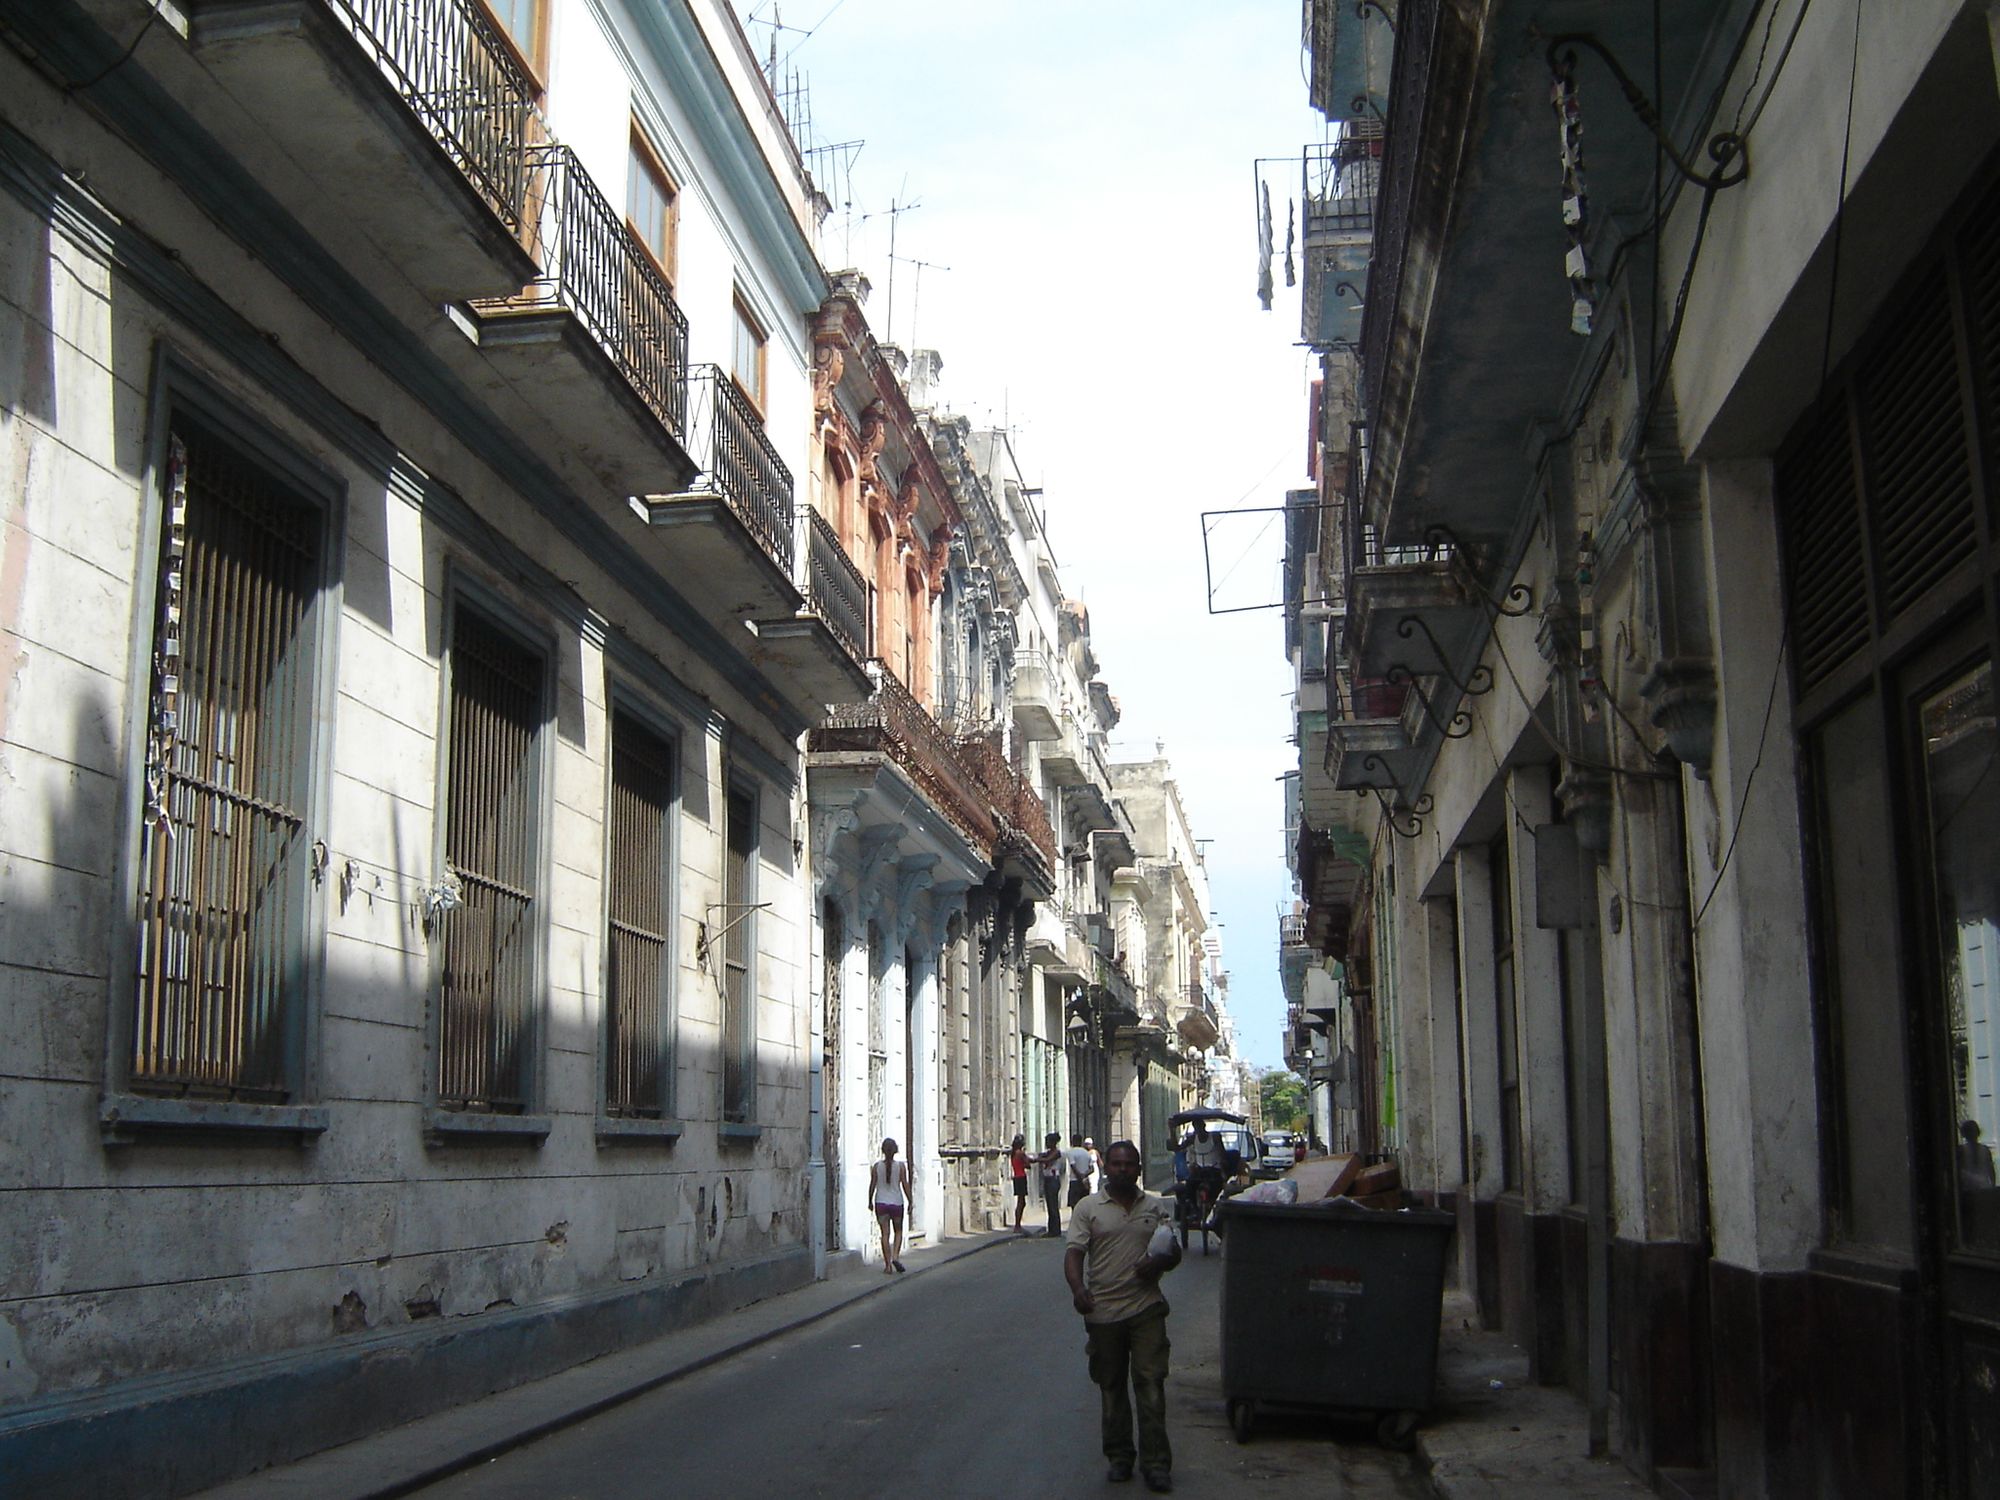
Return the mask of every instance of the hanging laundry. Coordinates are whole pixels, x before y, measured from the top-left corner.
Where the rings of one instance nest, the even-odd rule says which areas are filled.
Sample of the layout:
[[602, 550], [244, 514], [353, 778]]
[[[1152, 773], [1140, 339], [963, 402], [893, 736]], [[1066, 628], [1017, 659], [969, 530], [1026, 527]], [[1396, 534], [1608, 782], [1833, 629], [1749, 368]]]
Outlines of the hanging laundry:
[[1294, 253], [1296, 209], [1296, 201], [1288, 199], [1288, 212], [1287, 235], [1284, 254], [1284, 280], [1287, 287], [1296, 287]]
[[1258, 226], [1259, 259], [1257, 293], [1262, 309], [1268, 312], [1272, 310], [1274, 289], [1273, 282], [1273, 232], [1272, 211], [1268, 184], [1260, 182], [1259, 186], [1261, 198]]

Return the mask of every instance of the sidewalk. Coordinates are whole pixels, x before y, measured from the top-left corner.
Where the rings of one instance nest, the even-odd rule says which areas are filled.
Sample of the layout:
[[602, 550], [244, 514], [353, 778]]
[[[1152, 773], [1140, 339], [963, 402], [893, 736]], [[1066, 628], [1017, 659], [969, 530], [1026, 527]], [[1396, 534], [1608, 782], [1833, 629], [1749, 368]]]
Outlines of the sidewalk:
[[951, 1239], [936, 1246], [904, 1251], [908, 1273], [893, 1278], [851, 1256], [841, 1258], [825, 1280], [536, 1381], [200, 1493], [196, 1500], [383, 1500], [407, 1494], [831, 1314], [940, 1266], [1018, 1238], [1009, 1230]]
[[1567, 1500], [1609, 1500], [1653, 1494], [1616, 1460], [1588, 1458], [1588, 1426], [1586, 1405], [1568, 1390], [1530, 1384], [1527, 1354], [1500, 1334], [1480, 1329], [1471, 1297], [1463, 1292], [1446, 1292], [1442, 1314], [1436, 1406], [1417, 1431], [1418, 1451], [1429, 1467], [1432, 1487], [1443, 1500], [1513, 1500], [1526, 1496], [1560, 1496]]

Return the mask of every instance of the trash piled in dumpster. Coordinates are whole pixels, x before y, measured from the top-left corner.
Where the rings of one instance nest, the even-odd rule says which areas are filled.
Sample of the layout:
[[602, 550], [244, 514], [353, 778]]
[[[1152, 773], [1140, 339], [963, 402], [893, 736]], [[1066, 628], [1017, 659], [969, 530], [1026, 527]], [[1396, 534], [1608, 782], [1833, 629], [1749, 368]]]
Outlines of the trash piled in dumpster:
[[1295, 1184], [1296, 1203], [1330, 1207], [1357, 1207], [1373, 1210], [1400, 1210], [1409, 1206], [1401, 1187], [1399, 1167], [1392, 1161], [1365, 1167], [1357, 1154], [1346, 1154], [1310, 1159], [1291, 1168], [1275, 1185]]

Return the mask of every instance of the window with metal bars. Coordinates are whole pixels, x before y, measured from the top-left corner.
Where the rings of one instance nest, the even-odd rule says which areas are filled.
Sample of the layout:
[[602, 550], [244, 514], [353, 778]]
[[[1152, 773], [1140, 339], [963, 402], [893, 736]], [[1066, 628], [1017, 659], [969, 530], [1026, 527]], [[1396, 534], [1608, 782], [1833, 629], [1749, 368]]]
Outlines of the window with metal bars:
[[139, 857], [137, 987], [128, 1081], [144, 1091], [275, 1104], [294, 1091], [301, 1049], [305, 913], [311, 875], [307, 818], [316, 644], [315, 614], [323, 575], [325, 509], [280, 483], [225, 440], [178, 412], [171, 419]]
[[526, 1112], [535, 1082], [538, 1024], [540, 785], [538, 744], [545, 717], [545, 657], [481, 614], [459, 602], [452, 621], [445, 813], [445, 862], [457, 886], [459, 904], [443, 918], [443, 962], [438, 1043], [437, 1101], [448, 1109], [508, 1113]]
[[607, 1114], [655, 1119], [671, 1113], [673, 1070], [671, 823], [676, 789], [673, 744], [625, 712], [613, 714], [611, 796], [607, 845], [608, 929], [607, 1015], [605, 1095]]
[[758, 850], [756, 798], [747, 790], [732, 787], [727, 796], [725, 843], [723, 921], [727, 924], [723, 947], [723, 1120], [729, 1123], [751, 1123], [755, 1108], [755, 939], [756, 865]]

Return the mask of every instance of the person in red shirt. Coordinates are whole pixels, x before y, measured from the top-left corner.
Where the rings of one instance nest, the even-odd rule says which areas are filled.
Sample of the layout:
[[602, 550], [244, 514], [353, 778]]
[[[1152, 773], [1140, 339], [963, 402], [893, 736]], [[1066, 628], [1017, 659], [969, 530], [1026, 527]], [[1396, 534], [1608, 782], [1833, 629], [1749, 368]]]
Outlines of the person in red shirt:
[[1022, 1224], [1027, 1200], [1029, 1157], [1026, 1151], [1024, 1134], [1015, 1134], [1008, 1154], [1014, 1195], [1014, 1230], [1018, 1235], [1026, 1232]]

